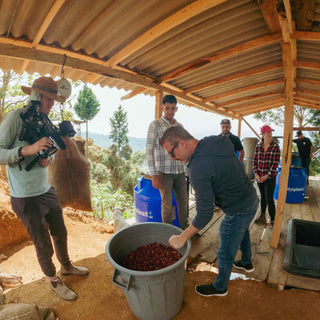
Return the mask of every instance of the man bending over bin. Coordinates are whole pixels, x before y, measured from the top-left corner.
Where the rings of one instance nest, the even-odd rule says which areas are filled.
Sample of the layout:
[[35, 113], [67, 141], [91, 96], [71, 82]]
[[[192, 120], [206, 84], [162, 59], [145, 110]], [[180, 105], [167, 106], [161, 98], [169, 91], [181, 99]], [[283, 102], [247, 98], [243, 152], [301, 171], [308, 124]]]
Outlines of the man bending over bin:
[[[191, 184], [195, 192], [197, 214], [188, 228], [179, 235], [172, 236], [169, 240], [170, 246], [176, 249], [181, 248], [187, 240], [206, 226], [212, 218], [215, 203], [225, 214], [220, 227], [220, 242], [217, 255], [218, 263], [218, 274], [215, 282], [211, 284], [197, 285], [195, 289], [198, 294], [204, 296], [224, 296], [228, 293], [227, 288], [231, 272], [233, 267], [249, 272], [253, 272], [251, 245], [248, 227], [255, 215], [258, 204], [258, 200], [255, 189], [245, 173], [234, 151], [234, 146], [227, 136], [214, 136], [206, 137], [199, 141], [182, 127], [175, 126], [167, 129], [160, 140], [160, 143], [173, 159], [188, 163]], [[242, 259], [238, 261], [233, 261], [240, 246], [242, 254]]]

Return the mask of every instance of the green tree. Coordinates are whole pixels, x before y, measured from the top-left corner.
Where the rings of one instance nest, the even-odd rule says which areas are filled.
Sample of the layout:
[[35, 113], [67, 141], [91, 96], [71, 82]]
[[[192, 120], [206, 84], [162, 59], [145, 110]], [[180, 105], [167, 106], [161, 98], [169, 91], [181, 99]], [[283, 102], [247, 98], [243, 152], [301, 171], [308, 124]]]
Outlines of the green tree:
[[114, 112], [113, 117], [110, 118], [111, 132], [109, 136], [113, 142], [116, 148], [116, 154], [121, 158], [129, 160], [132, 153], [131, 147], [129, 146], [128, 131], [127, 112], [125, 112], [121, 105], [120, 105], [116, 111]]
[[25, 93], [22, 92], [21, 87], [23, 85], [27, 86], [31, 86], [33, 80], [39, 75], [30, 75], [26, 73], [22, 74], [23, 75], [18, 74], [12, 70], [2, 71], [0, 68], [0, 123], [6, 114], [12, 110], [19, 108], [26, 104], [28, 97]]
[[[267, 123], [272, 123], [279, 126], [283, 126], [284, 122], [284, 107], [280, 107], [280, 108], [269, 110], [262, 112], [254, 114], [254, 118], [262, 120], [262, 122]], [[296, 126], [300, 127], [302, 126], [306, 126], [307, 124], [311, 124], [313, 116], [312, 109], [302, 107], [295, 105], [294, 106], [294, 122]]]
[[88, 150], [88, 121], [93, 119], [100, 110], [100, 104], [93, 92], [92, 89], [85, 85], [83, 89], [80, 92], [77, 99], [77, 103], [75, 104], [74, 109], [76, 113], [80, 118], [82, 120], [86, 121], [86, 154]]

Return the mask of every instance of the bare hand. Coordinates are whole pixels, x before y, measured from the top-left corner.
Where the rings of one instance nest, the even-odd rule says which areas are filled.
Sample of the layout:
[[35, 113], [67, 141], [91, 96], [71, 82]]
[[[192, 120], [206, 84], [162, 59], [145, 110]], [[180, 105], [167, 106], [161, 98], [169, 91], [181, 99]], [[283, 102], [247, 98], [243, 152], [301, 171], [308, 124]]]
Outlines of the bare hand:
[[157, 189], [160, 189], [161, 187], [161, 181], [159, 176], [157, 175], [153, 175], [152, 178], [152, 186]]
[[184, 246], [185, 242], [186, 242], [184, 238], [183, 239], [181, 235], [174, 235], [170, 237], [169, 241], [169, 245], [173, 248], [177, 250]]
[[49, 166], [51, 162], [50, 158], [44, 158], [46, 159], [41, 159], [39, 160], [39, 164], [43, 167], [47, 167]]
[[34, 143], [34, 144], [28, 146], [24, 146], [21, 150], [21, 154], [24, 156], [32, 155], [36, 154], [42, 150], [48, 150], [52, 145], [52, 143], [50, 139], [46, 137], [44, 137], [42, 138]]

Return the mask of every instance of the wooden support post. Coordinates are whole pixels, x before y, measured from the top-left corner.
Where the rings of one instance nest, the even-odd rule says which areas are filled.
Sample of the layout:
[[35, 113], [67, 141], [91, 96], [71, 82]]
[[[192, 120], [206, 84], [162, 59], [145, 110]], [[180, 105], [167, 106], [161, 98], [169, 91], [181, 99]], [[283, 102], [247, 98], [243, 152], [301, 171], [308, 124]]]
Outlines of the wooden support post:
[[259, 140], [261, 140], [261, 137], [260, 136], [253, 128], [245, 119], [245, 118], [242, 117], [241, 119], [246, 123], [251, 130], [255, 133]]
[[238, 121], [238, 136], [240, 140], [241, 137], [241, 118], [239, 118]]
[[293, 69], [291, 47], [290, 43], [283, 43], [282, 46], [284, 68], [285, 80], [285, 106], [284, 129], [284, 136], [282, 158], [281, 174], [279, 188], [278, 199], [276, 211], [275, 219], [271, 241], [270, 245], [274, 248], [277, 248], [280, 236], [281, 228], [282, 220], [283, 222], [284, 211], [287, 193], [287, 188], [290, 169], [291, 162], [292, 148], [292, 139], [293, 117], [293, 85], [294, 87], [293, 78]]
[[162, 114], [162, 104], [163, 92], [161, 90], [157, 90], [156, 93], [156, 97], [155, 114], [155, 119], [157, 119], [161, 118]]

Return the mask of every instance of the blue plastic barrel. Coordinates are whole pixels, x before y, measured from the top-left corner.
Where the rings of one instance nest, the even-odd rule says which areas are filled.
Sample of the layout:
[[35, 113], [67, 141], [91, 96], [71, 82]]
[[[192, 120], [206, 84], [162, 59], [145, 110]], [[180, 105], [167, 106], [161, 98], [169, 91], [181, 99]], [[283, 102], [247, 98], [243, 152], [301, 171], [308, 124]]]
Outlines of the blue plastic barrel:
[[294, 152], [292, 152], [292, 155], [291, 166], [295, 166], [302, 167], [302, 160], [299, 154], [300, 153]]
[[[162, 222], [161, 209], [161, 196], [159, 190], [154, 188], [152, 185], [152, 180], [142, 177], [137, 179], [137, 184], [134, 189], [135, 214], [135, 218], [137, 223], [148, 222]], [[180, 228], [177, 212], [176, 198], [173, 191], [172, 212], [172, 224]]]
[[[286, 203], [300, 203], [304, 202], [305, 196], [306, 178], [305, 168], [299, 167], [291, 167], [290, 169], [288, 182], [287, 191]], [[281, 167], [278, 167], [278, 173], [276, 179], [276, 185], [274, 193], [274, 197], [277, 201], [278, 199], [279, 188], [281, 172]]]

